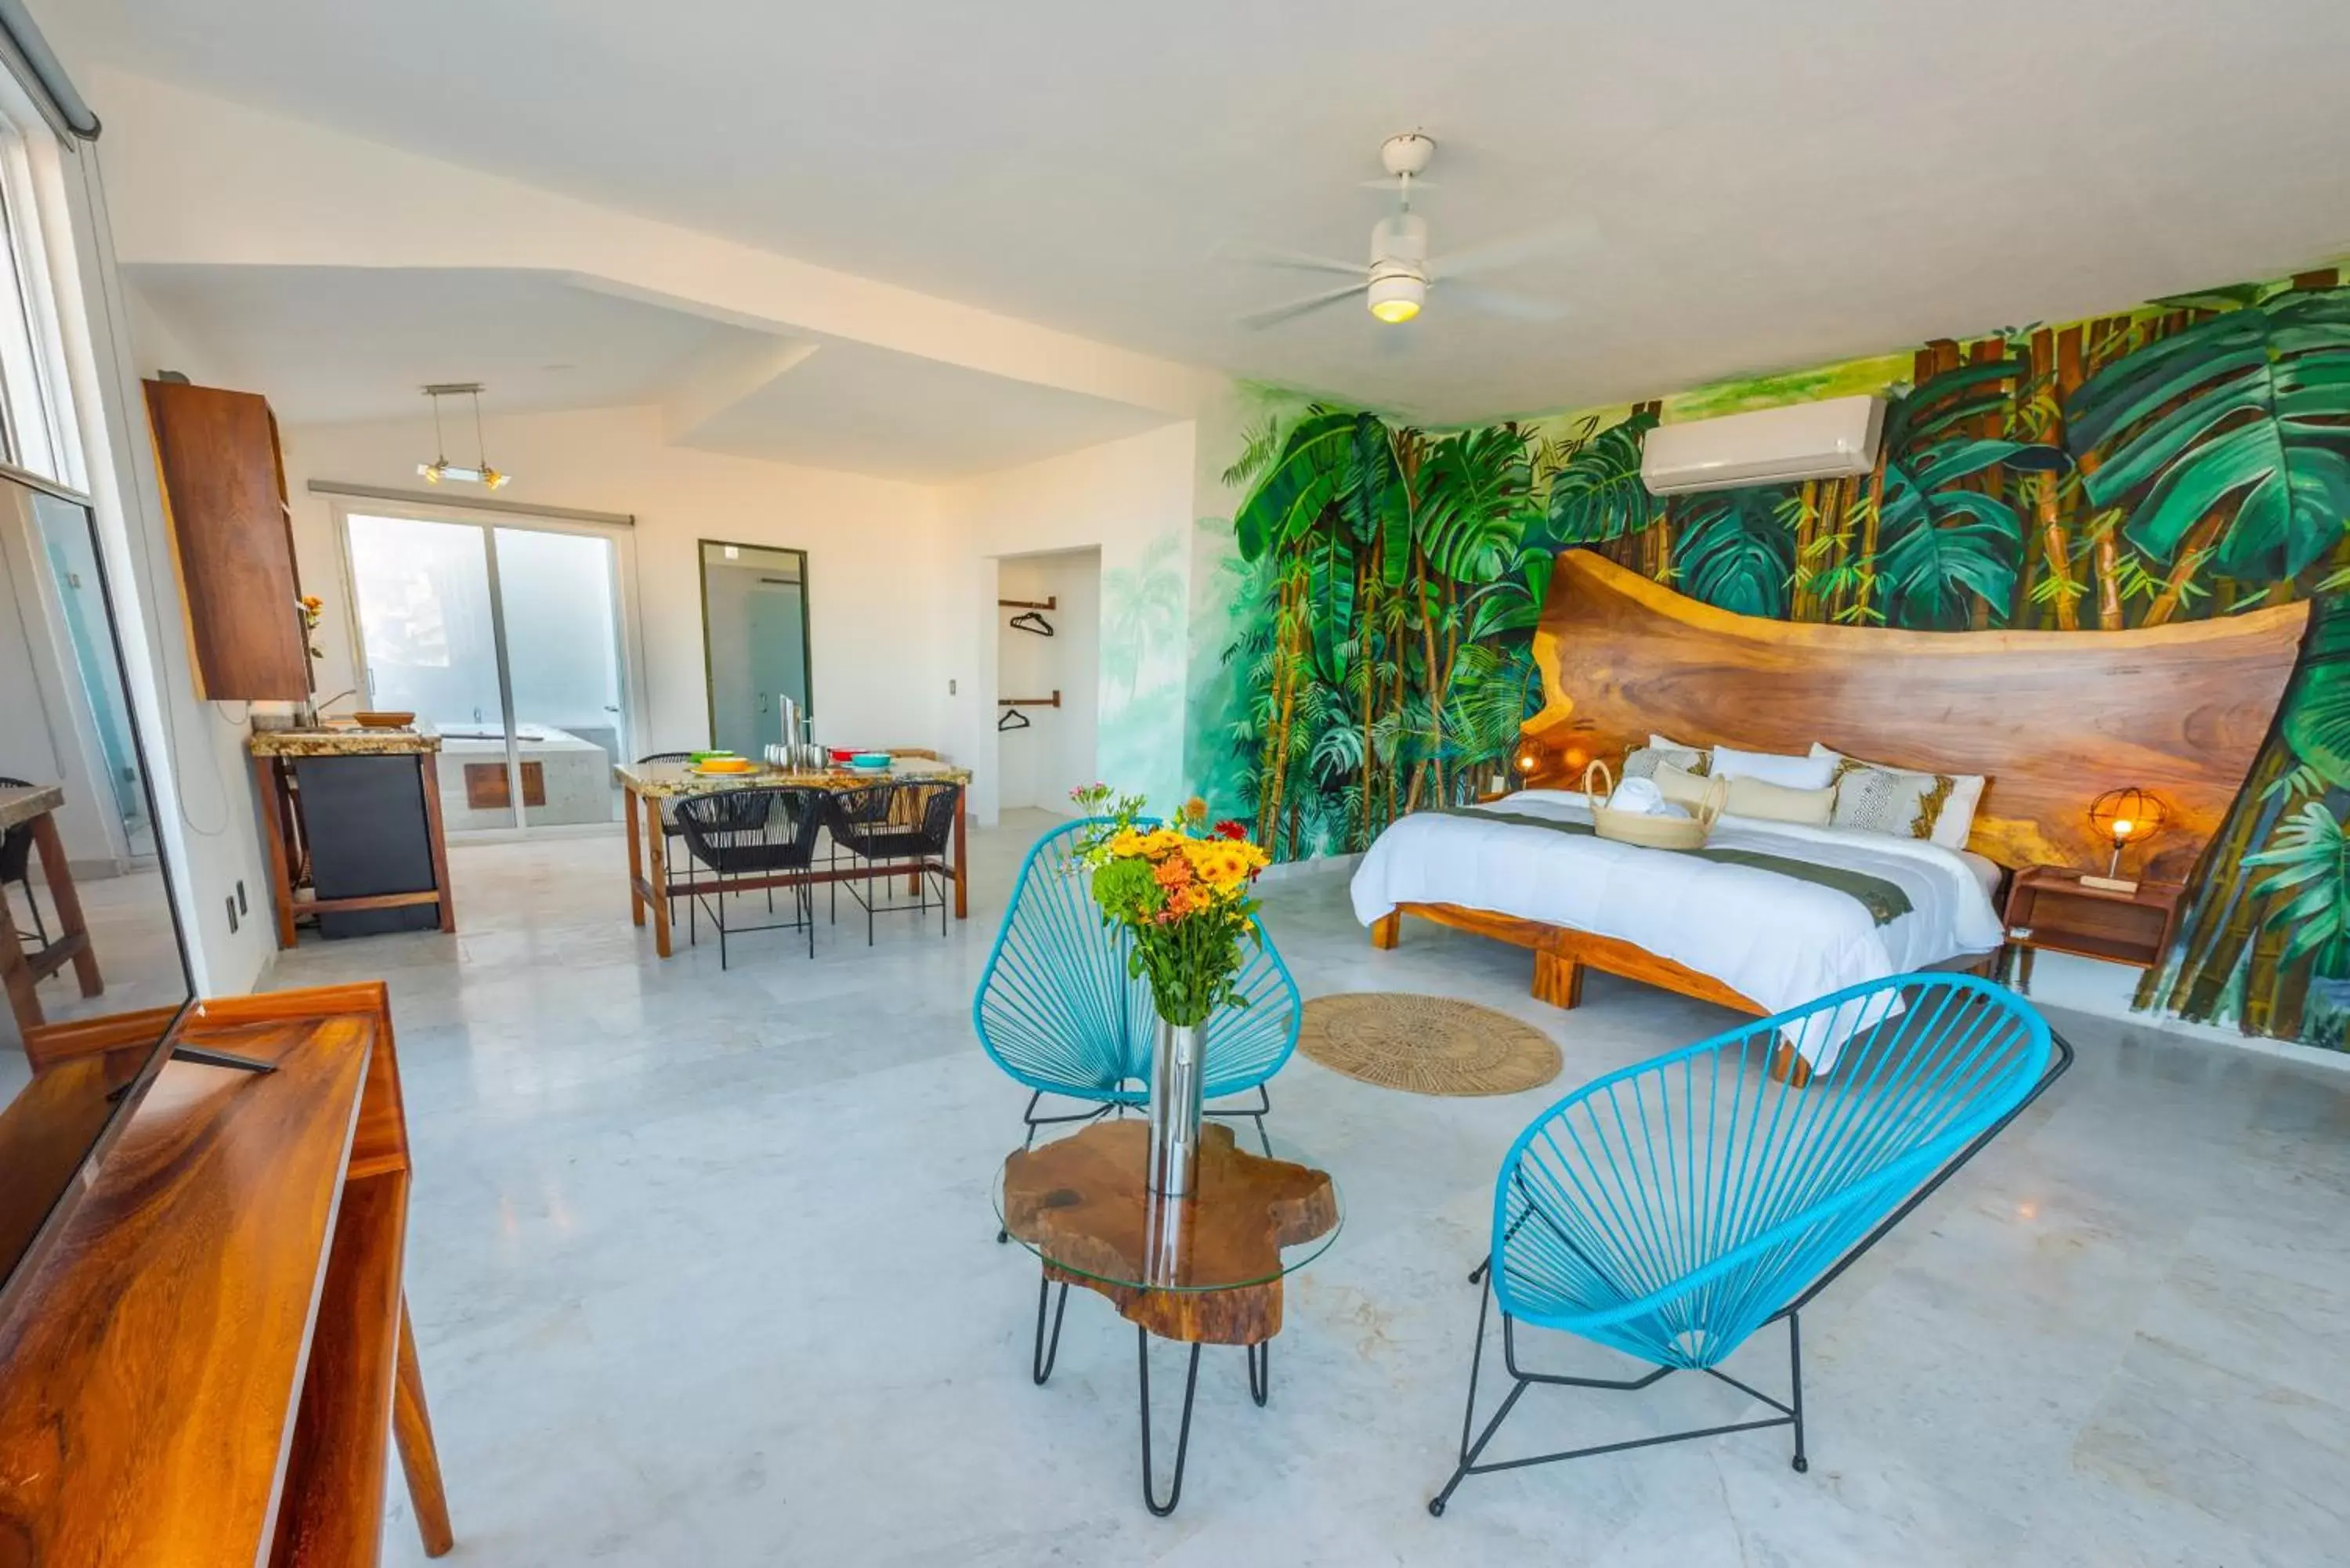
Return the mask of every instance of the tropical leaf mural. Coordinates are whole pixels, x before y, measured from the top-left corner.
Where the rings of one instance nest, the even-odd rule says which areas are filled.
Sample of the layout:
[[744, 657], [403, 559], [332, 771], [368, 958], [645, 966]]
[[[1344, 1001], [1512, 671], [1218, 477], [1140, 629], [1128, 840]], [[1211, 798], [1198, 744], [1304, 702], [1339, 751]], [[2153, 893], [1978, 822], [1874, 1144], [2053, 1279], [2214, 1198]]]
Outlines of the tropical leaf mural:
[[[2308, 645], [2272, 738], [2190, 887], [2171, 960], [2147, 976], [2140, 1004], [2342, 1047], [2350, 1010], [2350, 617], [2335, 604], [2350, 579], [2350, 290], [2332, 270], [2283, 282], [2204, 290], [2086, 321], [2033, 326], [1892, 356], [1719, 384], [1656, 401], [1461, 431], [1421, 431], [1355, 410], [1306, 406], [1255, 432], [1230, 480], [1247, 488], [1234, 519], [1224, 663], [1240, 700], [1192, 744], [1201, 792], [1253, 822], [1259, 840], [1284, 858], [1359, 850], [1404, 811], [1468, 799], [1499, 781], [1523, 720], [1540, 704], [1530, 644], [1560, 548], [1589, 547], [1701, 601], [1743, 615], [1922, 630], [2022, 627], [2093, 634], [2310, 597], [2318, 601]], [[1859, 390], [1887, 399], [1879, 462], [1869, 475], [1661, 498], [1640, 483], [1641, 445], [1659, 422]]]

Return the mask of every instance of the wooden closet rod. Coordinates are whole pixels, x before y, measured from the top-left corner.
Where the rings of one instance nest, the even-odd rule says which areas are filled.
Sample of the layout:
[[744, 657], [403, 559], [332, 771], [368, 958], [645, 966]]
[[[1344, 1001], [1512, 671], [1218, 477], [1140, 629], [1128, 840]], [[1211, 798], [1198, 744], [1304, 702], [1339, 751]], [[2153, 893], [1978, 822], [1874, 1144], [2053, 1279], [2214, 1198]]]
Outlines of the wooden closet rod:
[[1035, 610], [1052, 610], [1057, 608], [1057, 595], [1048, 597], [1046, 600], [1041, 602], [1014, 599], [998, 598], [998, 607]]
[[1035, 706], [1046, 706], [1058, 709], [1062, 704], [1062, 692], [1056, 688], [1049, 699], [1001, 699], [998, 706], [1007, 708]]

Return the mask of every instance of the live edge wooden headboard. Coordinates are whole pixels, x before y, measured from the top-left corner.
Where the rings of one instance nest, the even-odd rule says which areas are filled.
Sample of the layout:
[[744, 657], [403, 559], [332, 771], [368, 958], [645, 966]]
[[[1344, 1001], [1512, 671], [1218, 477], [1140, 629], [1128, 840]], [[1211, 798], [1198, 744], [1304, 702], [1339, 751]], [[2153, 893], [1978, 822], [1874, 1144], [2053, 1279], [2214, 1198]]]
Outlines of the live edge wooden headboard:
[[2085, 815], [2097, 793], [2125, 784], [2148, 788], [2168, 807], [2169, 822], [2150, 846], [2149, 875], [2183, 880], [2220, 824], [2253, 762], [2293, 670], [2309, 611], [2304, 602], [2202, 621], [2137, 630], [1922, 632], [1783, 622], [1731, 614], [1686, 597], [1586, 550], [1561, 555], [1534, 646], [1547, 701], [1523, 732], [1537, 761], [1529, 783], [1578, 788], [1585, 759], [1616, 757], [1653, 731], [1679, 740], [1791, 753], [1818, 741], [1846, 753], [1906, 768], [1989, 776], [1969, 847], [2012, 867], [2047, 861], [2087, 866], [2102, 857]]

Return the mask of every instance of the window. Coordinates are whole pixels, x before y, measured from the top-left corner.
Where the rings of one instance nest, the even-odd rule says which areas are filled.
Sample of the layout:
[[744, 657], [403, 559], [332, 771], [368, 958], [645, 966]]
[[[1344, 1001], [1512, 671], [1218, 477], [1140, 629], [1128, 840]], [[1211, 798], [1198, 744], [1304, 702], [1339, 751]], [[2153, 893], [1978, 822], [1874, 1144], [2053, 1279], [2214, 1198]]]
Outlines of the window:
[[[0, 115], [0, 460], [78, 490], [85, 483], [65, 376], [61, 335], [36, 203], [33, 147], [16, 122]], [[48, 137], [47, 126], [36, 126], [33, 135]]]

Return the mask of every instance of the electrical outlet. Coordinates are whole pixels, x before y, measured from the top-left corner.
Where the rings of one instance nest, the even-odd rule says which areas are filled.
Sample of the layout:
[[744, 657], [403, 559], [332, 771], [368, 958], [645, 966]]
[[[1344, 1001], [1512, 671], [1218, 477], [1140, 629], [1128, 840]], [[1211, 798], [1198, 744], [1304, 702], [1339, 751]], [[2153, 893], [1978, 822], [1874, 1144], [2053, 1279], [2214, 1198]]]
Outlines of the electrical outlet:
[[231, 897], [224, 899], [230, 933], [234, 935], [239, 929], [239, 911], [236, 898]]
[[242, 916], [249, 913], [245, 884], [239, 878], [235, 884], [235, 901], [238, 914]]
[[951, 679], [949, 684], [950, 695], [954, 697], [958, 692], [958, 680]]

